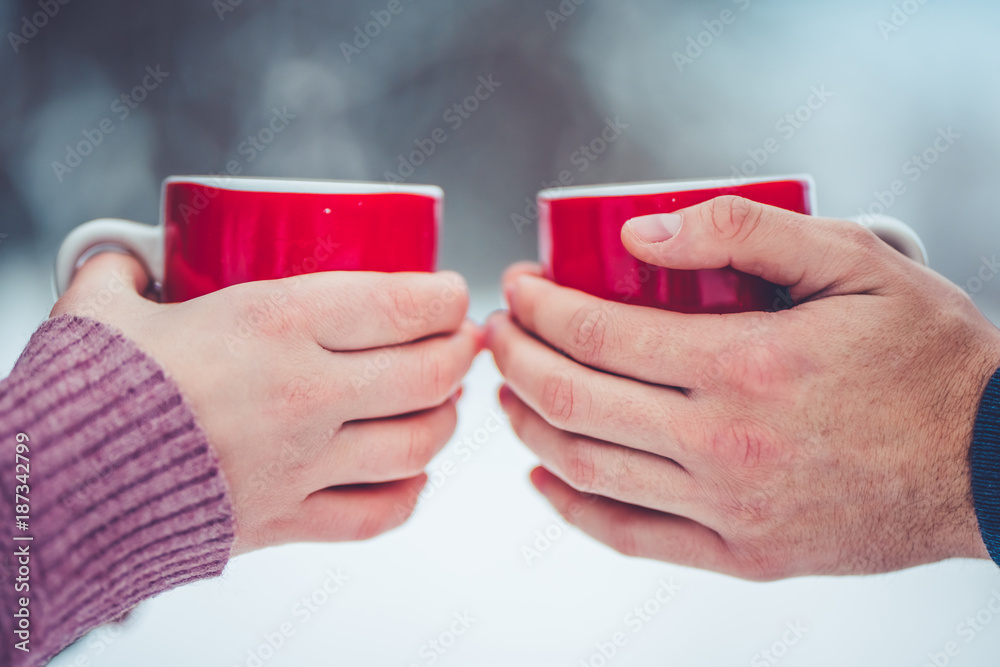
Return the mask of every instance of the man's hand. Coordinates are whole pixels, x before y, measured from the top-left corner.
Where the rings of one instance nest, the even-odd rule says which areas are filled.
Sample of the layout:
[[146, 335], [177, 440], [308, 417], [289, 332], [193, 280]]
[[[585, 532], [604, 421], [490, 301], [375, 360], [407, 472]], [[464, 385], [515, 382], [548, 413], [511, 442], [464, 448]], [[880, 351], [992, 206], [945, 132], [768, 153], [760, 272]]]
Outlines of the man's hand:
[[464, 321], [468, 303], [467, 286], [458, 274], [325, 273], [240, 285], [180, 304], [161, 305], [141, 297], [148, 283], [142, 268], [132, 257], [106, 253], [87, 261], [52, 313], [85, 315], [115, 326], [162, 365], [184, 393], [219, 456], [234, 507], [237, 537], [233, 555], [270, 545], [295, 541], [337, 541], [369, 538], [398, 525], [408, 517], [426, 478], [422, 470], [450, 437], [456, 425], [456, 401], [460, 383], [482, 345], [478, 328]]
[[988, 557], [972, 506], [967, 458], [978, 402], [989, 378], [1000, 362], [1000, 334], [955, 285], [897, 253], [859, 224], [808, 217], [727, 196], [671, 216], [638, 218], [623, 227], [622, 240], [636, 258], [666, 268], [697, 269], [731, 266], [788, 288], [796, 305], [784, 312], [723, 315], [688, 315], [604, 301], [541, 279], [531, 266], [514, 266], [503, 279], [510, 310], [491, 317], [486, 340], [506, 381], [500, 398], [517, 433], [545, 465], [532, 473], [533, 483], [570, 521], [623, 553], [681, 563], [761, 581], [808, 574], [880, 573], [951, 557]]

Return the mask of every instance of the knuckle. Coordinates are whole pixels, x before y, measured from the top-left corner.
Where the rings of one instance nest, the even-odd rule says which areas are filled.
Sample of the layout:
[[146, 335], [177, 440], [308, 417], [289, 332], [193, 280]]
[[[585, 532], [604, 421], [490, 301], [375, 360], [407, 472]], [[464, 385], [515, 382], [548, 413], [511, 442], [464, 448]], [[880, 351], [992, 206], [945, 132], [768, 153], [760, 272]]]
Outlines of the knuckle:
[[282, 414], [289, 418], [293, 419], [306, 416], [313, 413], [318, 406], [321, 398], [321, 389], [316, 383], [301, 375], [298, 375], [278, 381], [275, 388], [276, 398], [275, 402], [280, 408]]
[[591, 363], [599, 361], [603, 356], [611, 322], [607, 309], [599, 305], [588, 304], [579, 308], [572, 317], [569, 326], [570, 340], [572, 347], [570, 351], [572, 355], [584, 363]]
[[863, 250], [870, 251], [880, 247], [882, 242], [876, 234], [870, 229], [864, 225], [846, 221], [839, 224], [842, 227], [840, 232], [847, 241], [858, 248]]
[[386, 303], [384, 307], [389, 321], [393, 328], [404, 335], [417, 329], [426, 316], [413, 290], [405, 285], [396, 284], [388, 287], [385, 293]]
[[[282, 474], [288, 474], [291, 478], [308, 479], [308, 475], [319, 453], [318, 449], [309, 446], [301, 441], [296, 441], [285, 437], [278, 446], [276, 454], [282, 462], [283, 471], [279, 470], [277, 466], [273, 466], [259, 470], [258, 482], [267, 485], [271, 485], [278, 481]], [[333, 440], [330, 435], [327, 440]]]
[[549, 424], [560, 429], [568, 429], [575, 423], [579, 421], [579, 415], [582, 409], [580, 405], [580, 390], [569, 376], [562, 373], [556, 372], [546, 376], [542, 386], [540, 399], [543, 416]]
[[772, 524], [772, 500], [762, 492], [751, 493], [747, 495], [732, 490], [723, 495], [720, 505], [724, 516], [734, 532], [748, 536], [766, 532], [767, 527]]
[[438, 441], [434, 430], [429, 424], [417, 423], [407, 430], [403, 464], [404, 468], [403, 473], [407, 476], [415, 476], [424, 470], [436, 452]]
[[737, 418], [730, 420], [719, 430], [713, 434], [710, 445], [713, 458], [716, 463], [725, 469], [740, 468], [747, 470], [754, 470], [770, 462], [774, 455], [775, 446], [772, 439], [760, 426], [746, 419]]
[[565, 454], [564, 469], [568, 484], [582, 493], [595, 493], [597, 484], [598, 468], [595, 453], [593, 447], [583, 444], [575, 444], [569, 452]]
[[443, 354], [439, 350], [429, 349], [421, 352], [420, 363], [420, 381], [436, 404], [447, 398], [456, 381], [456, 361], [452, 356]]
[[233, 294], [239, 294], [237, 307], [238, 329], [241, 335], [257, 332], [267, 337], [284, 338], [300, 330], [303, 317], [303, 310], [300, 304], [289, 296], [286, 290], [277, 288], [272, 284], [262, 283], [241, 285], [239, 291]]
[[752, 234], [760, 222], [763, 209], [761, 205], [745, 198], [733, 195], [727, 195], [713, 199], [709, 205], [708, 212], [715, 233], [719, 239], [737, 241], [743, 239]]
[[901, 256], [874, 232], [864, 225], [848, 222], [844, 232], [849, 245], [850, 252], [847, 261], [849, 266], [856, 271], [871, 270], [873, 259], [880, 260], [878, 265], [887, 274], [896, 263], [881, 261], [888, 257]]
[[733, 341], [715, 354], [712, 363], [707, 365], [708, 379], [727, 386], [741, 393], [751, 396], [770, 395], [792, 375], [785, 360], [790, 354], [786, 341], [768, 328]]

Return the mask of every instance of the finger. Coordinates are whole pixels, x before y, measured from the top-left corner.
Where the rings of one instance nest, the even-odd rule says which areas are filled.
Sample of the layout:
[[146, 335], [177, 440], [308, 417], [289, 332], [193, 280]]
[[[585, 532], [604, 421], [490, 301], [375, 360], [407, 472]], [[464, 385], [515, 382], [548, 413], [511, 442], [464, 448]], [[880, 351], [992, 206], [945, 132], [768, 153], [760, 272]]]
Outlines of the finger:
[[75, 274], [69, 288], [54, 306], [51, 313], [53, 317], [67, 313], [93, 317], [110, 309], [116, 302], [129, 299], [144, 293], [149, 285], [149, 279], [141, 263], [133, 255], [115, 251], [107, 251], [95, 255], [87, 260]]
[[311, 488], [317, 489], [348, 484], [369, 484], [411, 478], [420, 474], [432, 459], [450, 440], [457, 424], [457, 398], [452, 396], [443, 405], [419, 413], [381, 420], [350, 422], [340, 430], [312, 467], [310, 478]]
[[511, 265], [504, 271], [501, 282], [508, 307], [511, 303], [511, 295], [507, 288], [515, 282], [518, 277], [525, 275], [541, 277], [543, 274], [542, 266], [536, 262], [522, 261]]
[[763, 337], [764, 330], [771, 331], [780, 324], [774, 313], [741, 313], [729, 315], [692, 315], [607, 301], [532, 275], [519, 274], [507, 279], [505, 285], [513, 316], [521, 326], [565, 354], [588, 366], [655, 384], [685, 388], [695, 388], [715, 379], [721, 354], [747, 337], [749, 331]]
[[498, 368], [515, 394], [550, 424], [558, 429], [638, 449], [673, 459], [686, 467], [695, 456], [694, 449], [700, 440], [696, 432], [701, 426], [692, 401], [678, 391], [611, 375], [582, 366], [531, 337], [515, 324], [506, 313], [498, 313], [490, 318], [487, 329], [487, 343], [492, 352]]
[[298, 542], [332, 542], [366, 540], [399, 526], [411, 515], [419, 498], [419, 494], [426, 482], [426, 475], [421, 474], [415, 478], [382, 484], [345, 487], [325, 489], [309, 496], [300, 506], [294, 517], [280, 529], [276, 543]]
[[700, 489], [693, 476], [673, 461], [644, 452], [560, 431], [547, 423], [506, 388], [501, 388], [500, 403], [508, 415], [515, 433], [540, 459], [544, 466], [577, 491], [587, 494], [595, 494], [627, 503], [703, 521], [709, 517], [709, 511]]
[[125, 293], [142, 294], [149, 284], [149, 279], [140, 261], [128, 253], [109, 250], [98, 254], [86, 260], [74, 275], [69, 289], [82, 294], [96, 294], [104, 290], [113, 296]]
[[353, 395], [352, 412], [346, 421], [377, 419], [422, 411], [442, 404], [456, 391], [482, 346], [482, 332], [473, 322], [464, 322], [456, 333], [432, 337], [409, 344], [359, 352], [340, 353], [334, 370], [348, 386]]
[[364, 350], [403, 344], [431, 336], [456, 331], [465, 319], [469, 302], [468, 287], [463, 277], [455, 272], [424, 273], [328, 272], [304, 275], [277, 281], [269, 281], [253, 284], [258, 298], [279, 309], [291, 304], [304, 319], [305, 327], [321, 346], [334, 351]]
[[567, 520], [591, 536], [625, 555], [653, 559], [735, 575], [738, 571], [738, 563], [724, 541], [717, 533], [694, 521], [596, 496], [589, 496], [576, 491], [543, 468], [536, 468], [531, 475], [531, 482]]
[[873, 271], [876, 266], [900, 259], [869, 230], [856, 223], [816, 218], [761, 204], [740, 197], [726, 196], [671, 214], [658, 214], [633, 218], [622, 227], [622, 242], [636, 258], [662, 267], [680, 269], [709, 269], [729, 266], [791, 289], [792, 298], [796, 303], [820, 296], [864, 292], [878, 287]]

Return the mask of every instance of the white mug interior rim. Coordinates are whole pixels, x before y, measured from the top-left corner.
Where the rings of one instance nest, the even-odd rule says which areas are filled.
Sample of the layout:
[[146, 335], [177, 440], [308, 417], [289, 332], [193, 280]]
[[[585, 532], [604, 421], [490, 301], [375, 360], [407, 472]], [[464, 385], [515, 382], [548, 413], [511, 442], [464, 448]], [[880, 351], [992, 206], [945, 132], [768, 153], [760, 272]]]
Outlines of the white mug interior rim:
[[444, 193], [440, 187], [432, 185], [399, 184], [384, 182], [341, 181], [335, 180], [251, 177], [209, 176], [202, 175], [197, 176], [170, 176], [163, 181], [163, 189], [174, 184], [187, 183], [233, 191], [280, 193], [326, 194], [411, 194], [439, 199], [443, 199]]
[[444, 196], [443, 188], [432, 185], [400, 184], [385, 182], [340, 181], [336, 180], [253, 177], [248, 176], [232, 177], [224, 175], [178, 175], [165, 178], [161, 187], [160, 226], [164, 224], [166, 193], [168, 187], [177, 184], [194, 184], [228, 191], [293, 194], [366, 195], [397, 194], [406, 194], [427, 197], [436, 200], [435, 219], [440, 228]]
[[544, 189], [537, 194], [538, 201], [548, 201], [583, 198], [610, 197], [621, 197], [675, 193], [735, 187], [765, 183], [786, 182], [790, 181], [805, 184], [808, 194], [809, 214], [816, 215], [816, 188], [813, 176], [806, 174], [796, 174], [734, 179], [732, 178], [658, 181], [612, 184], [573, 186]]

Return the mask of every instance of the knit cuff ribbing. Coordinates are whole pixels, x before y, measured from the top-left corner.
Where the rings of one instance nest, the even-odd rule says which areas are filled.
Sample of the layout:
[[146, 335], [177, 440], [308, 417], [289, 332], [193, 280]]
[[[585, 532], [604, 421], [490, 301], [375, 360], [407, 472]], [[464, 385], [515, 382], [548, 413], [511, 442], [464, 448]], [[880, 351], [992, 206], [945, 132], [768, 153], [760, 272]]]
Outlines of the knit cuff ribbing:
[[160, 366], [120, 333], [98, 322], [76, 317], [61, 317], [45, 323], [35, 334], [9, 378], [0, 387], [0, 431], [25, 432], [30, 438], [32, 506], [30, 522], [37, 588], [32, 587], [37, 641], [23, 665], [40, 664], [90, 629], [121, 615], [144, 599], [184, 583], [220, 574], [228, 560], [234, 537], [232, 512], [216, 455], [176, 386]]
[[973, 499], [982, 537], [992, 559], [1000, 566], [1000, 369], [991, 378], [984, 392], [976, 419], [970, 455]]

